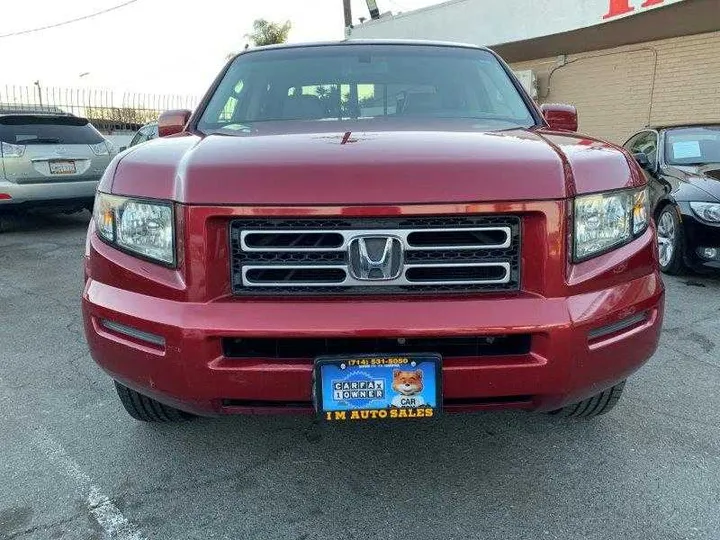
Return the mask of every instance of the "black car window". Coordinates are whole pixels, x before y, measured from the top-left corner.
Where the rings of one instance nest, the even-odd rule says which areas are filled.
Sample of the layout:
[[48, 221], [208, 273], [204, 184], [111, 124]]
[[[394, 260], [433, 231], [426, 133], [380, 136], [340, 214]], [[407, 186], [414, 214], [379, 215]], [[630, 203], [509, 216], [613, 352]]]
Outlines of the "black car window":
[[637, 134], [636, 134], [630, 137], [623, 145], [623, 147], [629, 151], [631, 154], [633, 151], [633, 149], [636, 141], [640, 138], [644, 136], [644, 132], [641, 133]]
[[140, 128], [131, 141], [128, 146], [130, 147], [146, 142], [158, 137], [158, 131], [157, 124], [153, 125], [146, 125]]
[[49, 116], [13, 115], [11, 116], [0, 117], [0, 141], [8, 143], [25, 145], [34, 144], [97, 144], [104, 140], [101, 134], [84, 118], [61, 116], [55, 117]]
[[630, 140], [626, 146], [633, 154], [641, 153], [646, 155], [652, 166], [657, 163], [658, 138], [657, 133], [651, 131], [640, 133], [636, 138]]
[[667, 130], [665, 138], [665, 149], [666, 161], [673, 165], [699, 165], [711, 163], [720, 163], [720, 126], [695, 127], [679, 128]]
[[130, 142], [128, 146], [131, 147], [141, 143], [141, 142], [145, 142], [146, 138], [146, 137], [142, 130], [139, 130], [134, 136]]

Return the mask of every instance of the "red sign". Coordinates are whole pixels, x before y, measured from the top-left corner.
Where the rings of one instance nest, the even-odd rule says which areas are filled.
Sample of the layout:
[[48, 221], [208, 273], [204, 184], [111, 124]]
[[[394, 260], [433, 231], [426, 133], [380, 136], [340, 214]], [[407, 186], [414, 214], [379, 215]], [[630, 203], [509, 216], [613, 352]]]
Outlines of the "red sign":
[[[608, 19], [617, 17], [634, 11], [635, 9], [631, 4], [631, 0], [609, 0], [609, 11], [603, 17], [603, 19]], [[646, 0], [640, 5], [641, 9], [663, 4], [664, 0]]]

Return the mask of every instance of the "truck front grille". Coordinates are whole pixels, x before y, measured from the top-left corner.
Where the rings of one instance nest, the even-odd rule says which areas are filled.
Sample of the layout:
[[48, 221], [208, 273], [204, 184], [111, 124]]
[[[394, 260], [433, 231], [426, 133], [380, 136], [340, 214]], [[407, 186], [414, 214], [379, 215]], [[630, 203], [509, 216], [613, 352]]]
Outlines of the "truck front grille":
[[480, 216], [319, 219], [237, 219], [230, 223], [232, 285], [234, 294], [243, 295], [372, 294], [453, 293], [515, 290], [519, 288], [520, 220], [517, 216]]

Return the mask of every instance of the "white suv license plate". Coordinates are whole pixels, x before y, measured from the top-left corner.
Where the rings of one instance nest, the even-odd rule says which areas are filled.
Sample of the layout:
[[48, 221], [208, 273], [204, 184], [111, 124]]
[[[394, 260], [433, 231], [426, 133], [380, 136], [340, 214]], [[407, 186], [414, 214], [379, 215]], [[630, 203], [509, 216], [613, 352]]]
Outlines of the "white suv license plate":
[[56, 175], [60, 175], [77, 174], [76, 165], [74, 161], [50, 161], [49, 166], [50, 174]]

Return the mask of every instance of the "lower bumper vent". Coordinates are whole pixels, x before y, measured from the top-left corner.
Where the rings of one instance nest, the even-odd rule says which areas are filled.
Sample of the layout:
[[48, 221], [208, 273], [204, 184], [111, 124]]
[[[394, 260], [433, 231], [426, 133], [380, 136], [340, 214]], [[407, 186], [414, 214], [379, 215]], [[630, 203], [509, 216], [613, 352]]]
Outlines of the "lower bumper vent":
[[312, 359], [319, 356], [330, 355], [387, 353], [387, 354], [440, 353], [444, 358], [461, 357], [498, 356], [527, 354], [530, 350], [531, 338], [529, 334], [510, 335], [439, 338], [294, 338], [282, 339], [260, 338], [225, 338], [222, 344], [225, 357], [232, 358], [291, 359]]

